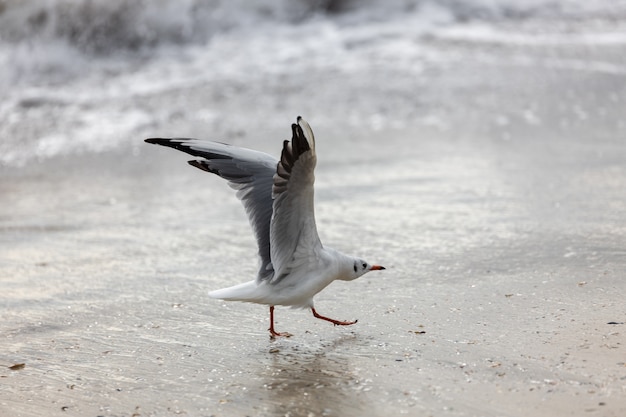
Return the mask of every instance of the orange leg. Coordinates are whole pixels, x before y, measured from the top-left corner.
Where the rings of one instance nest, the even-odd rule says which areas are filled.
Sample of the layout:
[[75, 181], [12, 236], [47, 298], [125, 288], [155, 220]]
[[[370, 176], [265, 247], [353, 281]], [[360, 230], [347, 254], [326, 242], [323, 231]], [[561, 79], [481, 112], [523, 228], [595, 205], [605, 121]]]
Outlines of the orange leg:
[[350, 321], [341, 321], [329, 318], [321, 315], [317, 313], [315, 309], [312, 307], [311, 309], [313, 314], [316, 318], [328, 321], [334, 324], [335, 325], [352, 325], [358, 322], [358, 320]]
[[287, 332], [276, 332], [274, 328], [274, 305], [270, 306], [270, 328], [268, 329], [270, 333], [270, 337], [273, 339], [276, 337], [289, 337], [293, 335]]

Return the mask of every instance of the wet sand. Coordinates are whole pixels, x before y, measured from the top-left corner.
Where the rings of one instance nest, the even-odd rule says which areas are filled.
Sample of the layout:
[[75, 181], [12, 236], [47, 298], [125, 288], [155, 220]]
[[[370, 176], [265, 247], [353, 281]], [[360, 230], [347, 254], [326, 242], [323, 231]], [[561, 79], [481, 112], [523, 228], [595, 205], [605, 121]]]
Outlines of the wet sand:
[[[435, 40], [449, 57], [414, 74], [401, 74], [388, 88], [373, 75], [352, 79], [346, 87], [338, 74], [307, 73], [310, 84], [294, 94], [302, 79], [285, 79], [283, 91], [270, 84], [251, 99], [244, 90], [231, 96], [222, 111], [235, 121], [231, 106], [246, 122], [231, 141], [226, 126], [219, 139], [275, 153], [297, 113], [308, 119], [316, 133], [319, 153], [316, 188], [316, 214], [322, 242], [389, 268], [349, 283], [334, 283], [316, 298], [319, 312], [340, 319], [360, 319], [357, 325], [339, 328], [313, 318], [308, 311], [277, 309], [277, 330], [293, 332], [293, 338], [271, 341], [268, 336], [268, 310], [263, 306], [209, 300], [206, 291], [249, 280], [256, 270], [255, 246], [242, 208], [222, 181], [185, 165], [186, 155], [142, 144], [141, 138], [183, 130], [188, 119], [158, 120], [137, 133], [137, 145], [111, 152], [54, 158], [22, 167], [2, 167], [0, 187], [0, 322], [0, 415], [15, 416], [246, 416], [381, 416], [385, 415], [438, 416], [623, 416], [626, 412], [626, 306], [624, 302], [626, 259], [626, 152], [623, 115], [626, 73], [573, 66], [567, 50], [522, 50], [534, 58], [530, 66], [515, 48], [499, 51], [497, 45], [460, 46], [453, 40]], [[343, 89], [381, 108], [376, 117], [393, 117], [394, 106], [414, 102], [413, 116], [397, 127], [379, 130], [371, 113], [361, 126], [339, 124], [342, 118], [360, 118], [360, 112], [349, 114], [350, 100], [329, 103], [328, 111], [302, 98], [318, 87]], [[201, 85], [191, 91], [171, 91], [137, 99], [144, 108], [156, 108], [184, 96], [194, 105], [211, 100], [212, 85]], [[286, 117], [282, 130], [274, 125], [253, 133], [264, 120], [258, 106], [264, 100], [274, 100], [265, 108]], [[623, 69], [620, 56], [609, 46], [602, 52], [604, 61]], [[186, 133], [208, 137], [201, 124], [192, 124]], [[410, 90], [396, 89], [405, 79]]]

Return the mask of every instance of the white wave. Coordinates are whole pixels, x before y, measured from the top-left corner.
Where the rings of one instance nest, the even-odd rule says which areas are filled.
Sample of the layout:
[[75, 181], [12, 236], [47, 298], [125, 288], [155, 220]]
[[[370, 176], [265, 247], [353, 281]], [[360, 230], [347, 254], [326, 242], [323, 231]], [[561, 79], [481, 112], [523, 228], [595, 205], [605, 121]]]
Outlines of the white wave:
[[626, 0], [596, 0], [587, 2], [576, 0], [329, 0], [233, 0], [226, 1], [208, 0], [153, 0], [146, 2], [131, 0], [3, 0], [0, 4], [0, 41], [14, 43], [27, 40], [33, 42], [61, 39], [84, 51], [94, 53], [108, 53], [121, 49], [136, 50], [164, 43], [203, 43], [216, 33], [234, 30], [254, 31], [256, 27], [279, 23], [298, 23], [317, 16], [331, 17], [350, 24], [385, 20], [402, 14], [415, 13], [433, 6], [446, 10], [457, 21], [508, 19], [548, 16], [623, 16], [626, 11]]
[[[257, 1], [157, 0], [142, 3], [135, 0], [51, 0], [43, 1], [4, 0], [0, 9], [0, 89], [4, 94], [0, 107], [0, 164], [19, 165], [33, 158], [43, 159], [70, 152], [99, 152], [127, 144], [146, 127], [162, 120], [175, 119], [178, 106], [158, 105], [159, 110], [135, 108], [135, 102], [144, 97], [158, 96], [209, 84], [229, 100], [229, 91], [244, 88], [249, 95], [264, 95], [266, 90], [260, 87], [286, 77], [308, 80], [308, 72], [333, 74], [349, 82], [353, 76], [367, 78], [365, 71], [379, 75], [379, 81], [398, 91], [398, 101], [406, 100], [406, 114], [384, 115], [380, 103], [342, 96], [354, 90], [324, 92], [323, 103], [348, 102], [354, 109], [343, 116], [348, 123], [359, 124], [365, 112], [372, 129], [402, 125], [402, 119], [413, 116], [414, 100], [402, 82], [393, 83], [397, 73], [418, 77], [428, 58], [423, 41], [424, 37], [446, 41], [485, 42], [544, 45], [566, 43], [623, 45], [624, 31], [607, 28], [577, 33], [547, 30], [540, 33], [515, 33], [498, 24], [504, 20], [533, 15], [538, 20], [551, 17], [618, 15], [626, 0], [599, 0], [592, 2], [537, 0], [413, 0], [314, 1], [266, 0]], [[237, 120], [223, 120], [225, 111], [202, 107], [206, 103], [185, 104], [186, 117], [216, 128]], [[550, 66], [563, 66], [621, 74], [624, 70], [618, 63], [588, 62], [574, 58], [545, 62]], [[263, 98], [273, 109], [280, 108], [273, 97]], [[276, 97], [285, 97], [282, 84], [276, 86]], [[324, 114], [317, 115], [316, 124], [323, 124]], [[515, 58], [523, 64], [526, 56]], [[310, 93], [320, 99], [316, 90]], [[243, 95], [234, 92], [239, 101]], [[263, 120], [269, 126], [274, 120]]]

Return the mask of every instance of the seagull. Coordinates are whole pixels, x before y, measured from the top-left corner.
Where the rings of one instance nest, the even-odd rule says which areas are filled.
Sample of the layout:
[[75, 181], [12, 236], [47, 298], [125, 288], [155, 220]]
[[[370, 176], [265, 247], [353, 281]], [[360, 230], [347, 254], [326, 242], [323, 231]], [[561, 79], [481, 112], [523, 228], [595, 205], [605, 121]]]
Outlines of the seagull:
[[219, 142], [184, 138], [148, 138], [146, 142], [174, 148], [199, 158], [188, 162], [192, 166], [219, 176], [227, 181], [243, 204], [256, 238], [261, 264], [255, 279], [238, 285], [210, 292], [209, 297], [230, 301], [240, 301], [269, 305], [270, 321], [270, 337], [291, 336], [289, 332], [277, 332], [274, 327], [274, 307], [278, 305], [296, 308], [310, 308], [314, 317], [341, 326], [354, 325], [357, 321], [340, 321], [319, 314], [314, 307], [313, 297], [335, 280], [351, 281], [371, 271], [384, 270], [383, 266], [371, 264], [360, 258], [346, 255], [322, 244], [318, 235], [314, 213], [314, 171], [316, 164], [315, 139], [312, 129], [306, 121], [298, 115], [296, 123], [291, 125], [292, 139], [283, 141], [282, 153], [279, 160], [268, 154]]

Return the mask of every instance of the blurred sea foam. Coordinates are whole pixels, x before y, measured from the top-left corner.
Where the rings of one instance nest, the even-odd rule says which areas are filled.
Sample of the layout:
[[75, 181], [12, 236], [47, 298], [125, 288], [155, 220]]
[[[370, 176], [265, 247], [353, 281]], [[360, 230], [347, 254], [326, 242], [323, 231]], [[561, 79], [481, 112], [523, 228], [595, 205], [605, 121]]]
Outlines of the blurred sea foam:
[[[99, 152], [126, 144], [134, 133], [154, 123], [155, 114], [128, 104], [135, 98], [210, 82], [240, 86], [263, 84], [295, 74], [301, 76], [312, 69], [337, 72], [349, 77], [357, 71], [388, 72], [388, 79], [399, 71], [418, 74], [421, 62], [432, 57], [423, 42], [435, 38], [480, 42], [536, 43], [541, 44], [577, 42], [591, 45], [606, 43], [626, 46], [626, 0], [598, 0], [591, 2], [571, 0], [363, 0], [263, 0], [259, 1], [175, 0], [142, 1], [130, 0], [0, 0], [0, 138], [0, 164], [11, 166], [73, 152]], [[207, 110], [204, 115], [208, 121], [221, 115]]]

